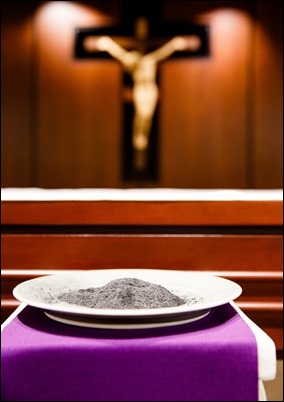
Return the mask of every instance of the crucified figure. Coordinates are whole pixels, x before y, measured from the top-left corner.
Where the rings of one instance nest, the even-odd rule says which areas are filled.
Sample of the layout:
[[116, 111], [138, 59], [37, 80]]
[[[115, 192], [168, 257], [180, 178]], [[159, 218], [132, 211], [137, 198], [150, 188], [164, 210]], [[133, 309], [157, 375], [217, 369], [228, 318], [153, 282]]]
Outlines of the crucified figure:
[[133, 94], [134, 114], [132, 138], [132, 145], [135, 151], [135, 158], [134, 163], [137, 169], [143, 169], [145, 164], [146, 151], [148, 146], [151, 127], [153, 118], [158, 100], [159, 93], [157, 83], [156, 85], [157, 64], [168, 57], [174, 52], [187, 49], [189, 44], [185, 38], [179, 36], [175, 37], [159, 48], [147, 54], [143, 54], [137, 50], [127, 51], [111, 38], [107, 36], [102, 36], [95, 40], [95, 46], [98, 50], [107, 52], [113, 57], [122, 63], [125, 70], [132, 76], [133, 84]]

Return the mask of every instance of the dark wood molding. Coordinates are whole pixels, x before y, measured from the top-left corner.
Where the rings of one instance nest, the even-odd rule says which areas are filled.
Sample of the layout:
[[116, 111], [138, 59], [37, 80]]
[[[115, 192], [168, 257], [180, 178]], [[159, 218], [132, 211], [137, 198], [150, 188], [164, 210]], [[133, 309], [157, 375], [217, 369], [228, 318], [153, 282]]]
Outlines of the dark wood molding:
[[277, 201], [95, 201], [18, 201], [1, 201], [1, 217], [2, 225], [98, 225], [170, 225], [183, 226], [187, 225], [200, 226], [230, 226], [234, 225], [247, 226], [283, 225], [283, 201]]

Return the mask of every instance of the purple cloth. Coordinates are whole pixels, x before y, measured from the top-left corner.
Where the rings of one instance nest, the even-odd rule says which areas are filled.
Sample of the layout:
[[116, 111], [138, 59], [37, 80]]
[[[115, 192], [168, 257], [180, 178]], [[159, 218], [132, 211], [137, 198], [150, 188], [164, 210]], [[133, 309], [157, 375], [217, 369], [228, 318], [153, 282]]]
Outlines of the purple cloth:
[[83, 328], [56, 322], [47, 317], [41, 309], [28, 306], [2, 331], [2, 400], [7, 401], [169, 401], [258, 401], [257, 345], [254, 335], [246, 323], [229, 303], [222, 306], [213, 308], [207, 316], [195, 322], [169, 327], [133, 330], [114, 330]]

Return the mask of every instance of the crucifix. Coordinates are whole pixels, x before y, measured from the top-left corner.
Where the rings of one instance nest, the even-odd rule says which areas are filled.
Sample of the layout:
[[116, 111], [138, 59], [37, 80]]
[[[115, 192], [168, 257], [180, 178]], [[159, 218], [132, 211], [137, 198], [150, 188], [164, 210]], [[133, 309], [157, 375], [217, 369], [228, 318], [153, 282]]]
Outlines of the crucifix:
[[172, 57], [194, 57], [208, 55], [208, 37], [207, 27], [193, 24], [169, 23], [151, 25], [149, 20], [144, 14], [134, 18], [134, 24], [127, 23], [121, 26], [94, 29], [90, 28], [79, 29], [76, 33], [76, 39], [75, 56], [81, 58], [111, 58], [121, 63], [124, 76], [124, 96], [122, 100], [124, 104], [123, 132], [124, 136], [124, 175], [124, 179], [153, 180], [157, 179], [157, 161], [158, 149], [157, 145], [158, 129], [159, 84], [158, 67], [161, 62]]

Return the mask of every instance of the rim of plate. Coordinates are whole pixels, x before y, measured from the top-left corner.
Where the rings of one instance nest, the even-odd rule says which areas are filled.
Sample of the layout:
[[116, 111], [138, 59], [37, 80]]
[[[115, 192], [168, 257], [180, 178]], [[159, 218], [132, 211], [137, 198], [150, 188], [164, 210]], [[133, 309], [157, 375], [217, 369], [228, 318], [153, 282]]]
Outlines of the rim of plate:
[[[175, 315], [176, 314], [209, 309], [225, 304], [235, 299], [241, 295], [242, 289], [240, 285], [231, 280], [201, 272], [195, 271], [165, 270], [155, 269], [103, 269], [74, 271], [74, 273], [62, 273], [51, 275], [47, 275], [27, 280], [17, 285], [13, 290], [13, 294], [16, 299], [31, 306], [46, 310], [64, 313], [81, 315], [118, 317], [153, 316]], [[227, 289], [228, 293], [223, 297], [218, 298], [218, 296], [214, 299], [190, 305], [184, 304], [179, 306], [158, 308], [136, 309], [100, 309], [70, 304], [52, 304], [42, 300], [37, 300], [29, 296], [23, 295], [23, 289], [26, 293], [28, 288], [34, 286], [44, 286], [46, 282], [52, 282], [52, 279], [67, 279], [78, 275], [79, 278], [85, 276], [102, 276], [107, 273], [110, 277], [113, 272], [115, 279], [124, 277], [127, 275], [145, 280], [152, 281], [148, 275], [180, 276], [181, 279], [189, 278], [199, 280], [210, 281], [211, 285], [216, 284]], [[196, 291], [195, 287], [185, 286], [171, 286], [165, 278], [160, 284], [170, 290], [174, 288], [179, 289], [184, 291], [189, 288]]]

